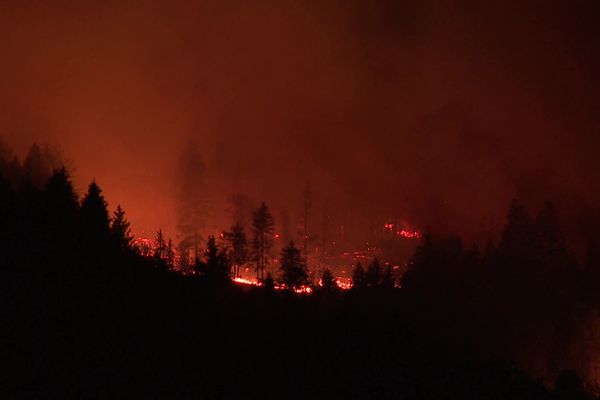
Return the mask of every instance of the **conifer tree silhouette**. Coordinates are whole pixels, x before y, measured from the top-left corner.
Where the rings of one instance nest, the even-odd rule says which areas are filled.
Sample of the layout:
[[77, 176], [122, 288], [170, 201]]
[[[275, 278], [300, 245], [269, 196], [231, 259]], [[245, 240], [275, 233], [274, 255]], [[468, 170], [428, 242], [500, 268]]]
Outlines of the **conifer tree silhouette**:
[[284, 285], [289, 289], [296, 289], [309, 283], [306, 265], [301, 257], [300, 250], [291, 241], [290, 244], [282, 249], [280, 260], [280, 268], [282, 273], [281, 280]]
[[253, 213], [253, 223], [252, 227], [253, 237], [252, 247], [253, 253], [253, 258], [256, 264], [257, 279], [263, 280], [265, 267], [269, 264], [270, 251], [273, 245], [274, 220], [265, 202], [263, 202], [259, 208]]
[[131, 247], [134, 239], [131, 233], [130, 224], [126, 217], [126, 213], [120, 205], [118, 205], [115, 211], [111, 220], [110, 229], [111, 236], [114, 243], [116, 244], [117, 248], [123, 251], [131, 250]]

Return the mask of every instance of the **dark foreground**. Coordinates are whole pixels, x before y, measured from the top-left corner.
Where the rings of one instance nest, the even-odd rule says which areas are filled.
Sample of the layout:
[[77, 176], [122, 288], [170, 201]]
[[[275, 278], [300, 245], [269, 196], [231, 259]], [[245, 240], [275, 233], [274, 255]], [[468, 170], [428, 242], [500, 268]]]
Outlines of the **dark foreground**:
[[[249, 292], [230, 286], [219, 287], [166, 272], [144, 269], [144, 265], [131, 265], [101, 283], [98, 277], [81, 271], [68, 278], [46, 271], [33, 275], [20, 275], [12, 291], [3, 290], [3, 361], [8, 368], [1, 385], [10, 397], [33, 398], [281, 398], [536, 399], [577, 397], [557, 397], [509, 363], [493, 358], [476, 358], [425, 322], [414, 309], [402, 305], [402, 293], [396, 291], [346, 294], [322, 293], [309, 297], [254, 289]], [[563, 377], [563, 389], [574, 395], [579, 391], [577, 378]]]
[[[538, 399], [588, 399], [577, 373], [566, 371], [571, 364], [583, 372], [594, 354], [581, 338], [598, 314], [599, 258], [592, 258], [586, 270], [574, 264], [556, 232], [549, 211], [533, 222], [519, 207], [513, 207], [500, 245], [481, 254], [464, 250], [456, 239], [435, 240], [427, 236], [413, 258], [411, 268], [402, 281], [403, 289], [373, 283], [343, 293], [331, 288], [309, 296], [265, 289], [235, 286], [226, 276], [228, 269], [221, 256], [209, 253], [197, 276], [183, 276], [170, 270], [173, 266], [160, 257], [143, 256], [132, 247], [127, 223], [118, 212], [109, 220], [105, 202], [94, 184], [80, 203], [65, 172], [57, 170], [42, 190], [26, 184], [16, 191], [0, 179], [0, 324], [3, 371], [0, 382], [3, 398], [261, 398]], [[533, 380], [531, 371], [542, 371]]]

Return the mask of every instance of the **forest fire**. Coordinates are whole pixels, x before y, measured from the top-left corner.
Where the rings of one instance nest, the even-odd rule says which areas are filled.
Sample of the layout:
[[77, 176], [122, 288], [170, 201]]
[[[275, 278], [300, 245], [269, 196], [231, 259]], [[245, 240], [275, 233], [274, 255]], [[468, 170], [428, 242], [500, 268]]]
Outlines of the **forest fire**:
[[0, 398], [160, 398], [451, 399], [600, 400], [600, 112], [600, 0], [554, 1], [449, 1], [445, 0], [249, 1], [240, 0], [64, 1], [1, 0], [0, 5], [0, 339], [4, 364]]
[[[232, 278], [232, 281], [238, 284], [255, 286], [259, 287], [263, 287], [265, 284], [255, 279], [248, 279], [240, 277]], [[314, 290], [309, 286], [304, 285], [298, 288], [294, 289], [294, 292], [298, 294], [311, 294]], [[272, 287], [276, 290], [285, 290], [287, 289], [285, 285], [276, 284]]]
[[[385, 249], [377, 245], [366, 242], [364, 248], [340, 252], [321, 259], [316, 271], [308, 267], [303, 262], [301, 256], [300, 261], [311, 277], [312, 284], [298, 286], [293, 290], [299, 294], [310, 294], [314, 292], [314, 288], [323, 287], [321, 273], [328, 269], [333, 275], [333, 285], [342, 290], [348, 290], [352, 288], [353, 284], [346, 267], [350, 264], [352, 270], [360, 263], [367, 265], [374, 260], [380, 260], [385, 268], [391, 268], [396, 277], [401, 276], [399, 262], [406, 262], [387, 255]], [[157, 261], [163, 260], [164, 264], [172, 271], [185, 275], [195, 275], [201, 272], [193, 266], [196, 262], [193, 257], [194, 249], [187, 249], [189, 255], [187, 266], [182, 265], [179, 249], [168, 246], [160, 230], [154, 240], [144, 236], [138, 236], [132, 241], [132, 245], [136, 252], [142, 256]], [[243, 265], [234, 263], [236, 253], [229, 240], [232, 233], [222, 230], [218, 235], [219, 243], [215, 251], [220, 251], [230, 264], [229, 272], [232, 282], [241, 285], [261, 287], [265, 285], [260, 279], [252, 277], [252, 271], [255, 267], [250, 259], [246, 260], [245, 267], [239, 268], [230, 265]], [[405, 229], [396, 230], [396, 224], [386, 223], [383, 229], [396, 234], [391, 237], [409, 241], [423, 237], [420, 231]], [[270, 260], [276, 271], [281, 268], [281, 256], [271, 256]], [[277, 278], [272, 287], [276, 290], [286, 290], [286, 285]], [[199, 261], [201, 265], [209, 250], [201, 249]], [[272, 237], [276, 240], [281, 237], [279, 233], [273, 233]], [[272, 271], [273, 275], [277, 277], [278, 273]], [[393, 284], [397, 287], [397, 282]]]
[[397, 232], [397, 236], [398, 236], [409, 239], [418, 239], [422, 237], [422, 235], [420, 232], [416, 231], [412, 231], [403, 229]]

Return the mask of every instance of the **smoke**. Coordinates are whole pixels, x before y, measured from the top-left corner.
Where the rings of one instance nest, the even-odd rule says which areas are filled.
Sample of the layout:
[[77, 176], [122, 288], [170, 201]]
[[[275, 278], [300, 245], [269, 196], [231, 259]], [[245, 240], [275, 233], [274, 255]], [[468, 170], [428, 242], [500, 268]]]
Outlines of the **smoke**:
[[[238, 193], [273, 204], [274, 216], [290, 215], [292, 234], [301, 208], [304, 182], [312, 182], [317, 216], [322, 204], [330, 203], [336, 223], [344, 219], [402, 218], [415, 227], [429, 226], [456, 231], [468, 237], [499, 230], [510, 198], [516, 196], [534, 205], [549, 197], [570, 211], [598, 204], [598, 149], [599, 52], [593, 38], [598, 36], [599, 3], [582, 1], [559, 5], [532, 2], [509, 7], [503, 2], [352, 1], [183, 2], [159, 1], [148, 4], [132, 1], [84, 3], [3, 2], [0, 8], [0, 48], [4, 57], [0, 67], [0, 134], [22, 155], [33, 141], [58, 145], [72, 163], [76, 182], [81, 191], [93, 177], [102, 186], [112, 207], [121, 202], [137, 231], [150, 233], [161, 227], [175, 238], [177, 165], [181, 148], [193, 138], [207, 163], [206, 175], [219, 199]], [[223, 228], [232, 224], [223, 217]]]

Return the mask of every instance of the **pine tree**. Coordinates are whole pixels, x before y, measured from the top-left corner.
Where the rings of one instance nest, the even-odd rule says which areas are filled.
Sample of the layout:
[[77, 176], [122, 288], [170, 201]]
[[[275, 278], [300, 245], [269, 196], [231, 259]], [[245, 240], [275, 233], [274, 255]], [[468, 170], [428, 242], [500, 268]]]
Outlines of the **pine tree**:
[[206, 277], [215, 281], [224, 281], [228, 278], [230, 267], [225, 251], [221, 249], [219, 249], [216, 243], [215, 237], [211, 235], [207, 241], [207, 246], [205, 253]]
[[159, 229], [156, 235], [154, 242], [154, 255], [161, 259], [165, 258], [166, 252], [166, 242], [163, 234], [162, 229]]
[[110, 229], [110, 233], [113, 241], [116, 245], [121, 251], [125, 251], [130, 250], [134, 239], [131, 233], [130, 224], [127, 219], [124, 211], [120, 205], [118, 205], [115, 211], [111, 220]]
[[108, 210], [106, 202], [102, 194], [102, 190], [94, 181], [89, 185], [88, 190], [81, 203], [80, 213], [82, 226], [87, 247], [95, 251], [104, 246], [110, 237], [110, 220], [108, 216]]
[[253, 257], [256, 264], [257, 279], [263, 280], [265, 266], [269, 264], [269, 256], [273, 243], [274, 222], [271, 214], [265, 202], [263, 202], [259, 208], [253, 213]]
[[332, 292], [338, 290], [338, 286], [336, 281], [333, 275], [329, 269], [325, 268], [322, 274], [321, 279], [321, 286], [324, 291], [328, 292]]
[[301, 256], [300, 251], [294, 244], [292, 241], [291, 243], [282, 250], [280, 261], [280, 267], [282, 274], [282, 283], [289, 289], [297, 289], [309, 283], [308, 275], [306, 266]]
[[157, 267], [166, 269], [167, 265], [166, 261], [167, 255], [167, 244], [164, 238], [163, 232], [161, 228], [157, 233], [154, 241], [153, 252], [154, 261]]
[[109, 232], [110, 221], [107, 208], [107, 204], [102, 194], [102, 191], [95, 181], [88, 186], [88, 191], [82, 202], [80, 213], [84, 227], [95, 239], [101, 239], [106, 237]]
[[67, 212], [73, 212], [79, 208], [78, 199], [68, 173], [64, 167], [52, 173], [52, 175], [46, 184], [45, 191], [46, 201], [50, 207], [55, 208], [51, 211], [57, 211], [57, 209], [61, 209]]

